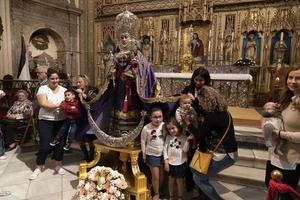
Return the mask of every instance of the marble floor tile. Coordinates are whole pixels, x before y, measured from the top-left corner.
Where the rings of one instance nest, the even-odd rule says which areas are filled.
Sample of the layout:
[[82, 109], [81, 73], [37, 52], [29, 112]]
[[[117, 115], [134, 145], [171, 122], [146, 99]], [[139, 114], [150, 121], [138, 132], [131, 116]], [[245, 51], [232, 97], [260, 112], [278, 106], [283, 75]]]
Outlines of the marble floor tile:
[[246, 186], [234, 184], [222, 182], [223, 181], [219, 181], [219, 183], [231, 191], [235, 191], [243, 188]]
[[58, 193], [48, 193], [47, 195], [43, 195], [31, 197], [28, 198], [28, 200], [62, 200], [62, 193], [60, 192]]
[[[12, 196], [16, 198], [17, 199], [26, 199], [26, 197], [28, 190], [29, 186], [29, 182], [25, 183], [16, 185], [12, 185], [8, 186], [0, 187], [0, 191], [8, 191], [12, 194], [6, 197], [10, 198], [10, 196]], [[4, 197], [1, 198], [1, 196], [0, 196], [0, 200], [4, 199]]]
[[225, 199], [223, 200], [243, 200], [243, 199], [234, 193], [233, 192], [230, 192], [226, 193], [220, 196], [223, 198]]
[[[62, 177], [60, 176], [58, 176], [54, 178], [50, 178], [43, 180], [35, 181], [31, 181], [29, 187], [27, 198], [36, 198], [34, 197], [42, 196], [47, 197], [52, 195], [53, 194], [59, 194], [59, 198], [61, 198], [61, 195], [63, 191], [62, 182]], [[51, 197], [50, 199], [52, 199]]]
[[31, 173], [31, 171], [27, 170], [25, 171], [19, 171], [11, 173], [7, 173], [4, 171], [2, 175], [1, 173], [0, 180], [0, 187], [7, 186], [15, 185], [29, 182], [29, 180], [28, 179]]
[[250, 187], [246, 187], [244, 188], [243, 188], [234, 192], [236, 194], [242, 198], [242, 199], [249, 200], [265, 200], [266, 196], [266, 191], [265, 191], [261, 189]]

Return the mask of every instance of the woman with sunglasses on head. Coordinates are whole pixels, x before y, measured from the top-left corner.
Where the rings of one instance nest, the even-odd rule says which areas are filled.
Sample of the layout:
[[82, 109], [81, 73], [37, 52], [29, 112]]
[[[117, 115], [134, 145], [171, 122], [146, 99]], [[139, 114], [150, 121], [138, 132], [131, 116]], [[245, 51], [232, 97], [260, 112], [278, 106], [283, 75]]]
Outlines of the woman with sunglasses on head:
[[[93, 142], [96, 138], [96, 137], [93, 132], [89, 131], [90, 127], [88, 122], [87, 113], [87, 112], [83, 105], [81, 105], [81, 116], [79, 120], [78, 127], [78, 134], [80, 142], [80, 147], [84, 155], [84, 160], [88, 161], [86, 162], [91, 162], [94, 158], [94, 153], [95, 147], [93, 143]], [[82, 74], [77, 76], [76, 81], [76, 91], [81, 98], [85, 101], [89, 101], [94, 98], [97, 94], [98, 92], [98, 88], [93, 87], [88, 84], [90, 83], [89, 79], [86, 75]]]

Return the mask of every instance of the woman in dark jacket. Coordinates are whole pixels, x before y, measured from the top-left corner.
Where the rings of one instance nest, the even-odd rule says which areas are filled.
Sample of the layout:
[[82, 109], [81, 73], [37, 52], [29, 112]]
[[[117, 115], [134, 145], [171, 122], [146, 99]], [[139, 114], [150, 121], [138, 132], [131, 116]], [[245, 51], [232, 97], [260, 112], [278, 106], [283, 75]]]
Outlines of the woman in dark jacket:
[[[209, 86], [211, 83], [211, 78], [209, 72], [206, 68], [202, 67], [200, 67], [195, 70], [194, 71], [192, 75], [190, 84], [183, 89], [181, 93], [183, 94], [187, 94], [192, 97], [190, 98], [193, 100], [192, 103], [193, 108], [194, 108], [198, 115], [200, 115], [199, 103], [197, 98], [194, 98], [198, 96], [198, 91], [200, 91], [202, 87], [206, 85]], [[193, 173], [189, 170], [188, 170], [186, 175], [185, 184], [187, 191], [192, 191], [194, 188]], [[188, 164], [191, 162], [195, 149], [192, 145], [188, 153]], [[195, 189], [193, 192], [193, 198], [198, 198], [198, 193]], [[203, 117], [199, 116], [198, 118], [200, 119]]]
[[[96, 138], [96, 136], [91, 132], [89, 132], [89, 127], [86, 109], [82, 105], [81, 114], [78, 130], [78, 136], [80, 140], [80, 147], [84, 155], [84, 159], [88, 162], [92, 161], [94, 158], [94, 153], [95, 147], [93, 143], [93, 142]], [[80, 97], [82, 97], [85, 101], [89, 101], [94, 98], [97, 94], [98, 93], [98, 89], [89, 85], [89, 78], [85, 75], [78, 75], [76, 81], [76, 91]]]
[[214, 175], [234, 164], [235, 160], [237, 156], [237, 143], [235, 137], [233, 124], [231, 116], [227, 109], [227, 105], [224, 97], [219, 94], [214, 88], [207, 86], [203, 86], [198, 95], [198, 99], [199, 103], [198, 107], [203, 116], [203, 121], [198, 127], [194, 127], [191, 123], [193, 119], [188, 116], [184, 116], [184, 119], [188, 126], [189, 131], [193, 134], [197, 141], [200, 151], [205, 152], [209, 150], [213, 150], [214, 148], [223, 136], [228, 127], [228, 130], [224, 139], [219, 147], [215, 153], [210, 165], [209, 169], [207, 174], [200, 173], [194, 170], [193, 171], [193, 178], [195, 182], [208, 199], [217, 200], [222, 199], [217, 193], [213, 186], [209, 182], [209, 178]]

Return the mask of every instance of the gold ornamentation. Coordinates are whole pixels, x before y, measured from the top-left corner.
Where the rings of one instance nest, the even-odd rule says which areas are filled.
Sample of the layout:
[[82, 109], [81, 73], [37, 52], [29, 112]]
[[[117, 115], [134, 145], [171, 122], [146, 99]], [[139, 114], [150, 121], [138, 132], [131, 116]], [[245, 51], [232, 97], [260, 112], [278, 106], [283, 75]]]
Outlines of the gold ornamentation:
[[249, 32], [253, 30], [259, 31], [263, 31], [264, 33], [265, 25], [265, 18], [263, 14], [260, 10], [258, 11], [251, 11], [249, 10], [246, 16], [242, 22], [241, 25], [241, 31], [244, 32]]
[[297, 21], [297, 18], [294, 12], [291, 8], [286, 8], [282, 9], [278, 8], [275, 12], [273, 19], [271, 21], [271, 31], [283, 29], [289, 29], [287, 30], [295, 29]]
[[181, 72], [184, 73], [189, 73], [193, 71], [193, 56], [190, 54], [184, 54], [182, 58], [181, 65]]

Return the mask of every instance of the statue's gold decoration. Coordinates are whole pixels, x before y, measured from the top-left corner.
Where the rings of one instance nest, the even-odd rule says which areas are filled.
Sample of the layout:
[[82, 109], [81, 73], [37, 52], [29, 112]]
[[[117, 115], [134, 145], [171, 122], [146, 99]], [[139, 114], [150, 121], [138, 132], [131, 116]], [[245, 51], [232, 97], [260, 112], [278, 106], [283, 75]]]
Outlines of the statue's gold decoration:
[[285, 29], [289, 30], [293, 29], [294, 30], [296, 28], [297, 18], [294, 11], [293, 12], [292, 8], [283, 8], [285, 9], [278, 8], [275, 12], [274, 16], [271, 22], [271, 31]]
[[181, 72], [184, 73], [191, 73], [193, 70], [193, 56], [190, 54], [184, 54], [181, 61]]
[[[147, 188], [147, 178], [140, 170], [138, 164], [138, 156], [142, 149], [135, 147], [117, 148], [113, 147], [109, 147], [101, 144], [95, 141], [96, 154], [95, 158], [92, 162], [88, 163], [84, 161], [80, 162], [79, 171], [79, 179], [84, 180], [87, 176], [87, 168], [91, 168], [95, 166], [99, 161], [101, 157], [101, 152], [109, 150], [109, 151], [120, 152], [119, 158], [122, 163], [122, 169], [120, 169], [121, 173], [125, 176], [126, 180], [129, 184], [129, 186], [126, 190], [126, 199], [130, 199], [130, 196], [135, 196], [135, 200], [144, 200], [149, 199], [149, 191]], [[129, 160], [131, 169], [131, 170], [127, 169], [127, 164]]]
[[249, 32], [253, 30], [260, 31], [265, 31], [265, 20], [266, 22], [264, 15], [260, 10], [258, 11], [251, 11], [249, 10], [246, 16], [242, 22], [241, 25], [241, 32]]

